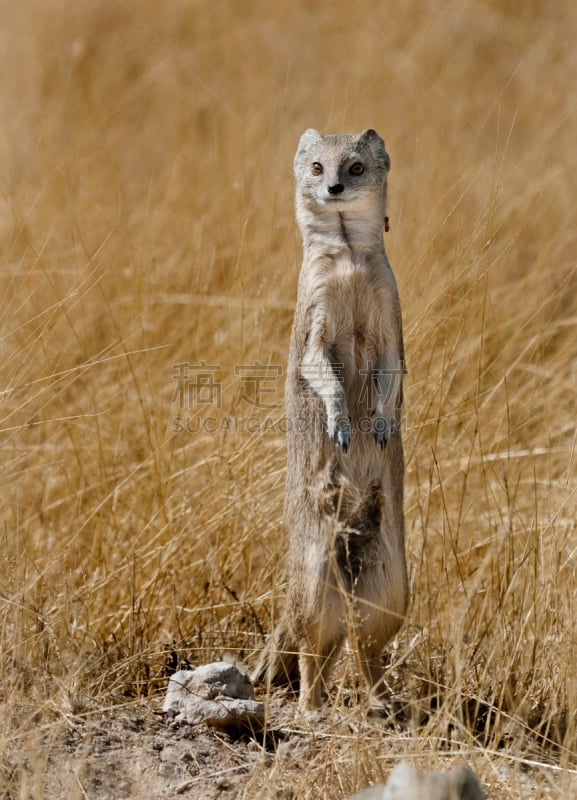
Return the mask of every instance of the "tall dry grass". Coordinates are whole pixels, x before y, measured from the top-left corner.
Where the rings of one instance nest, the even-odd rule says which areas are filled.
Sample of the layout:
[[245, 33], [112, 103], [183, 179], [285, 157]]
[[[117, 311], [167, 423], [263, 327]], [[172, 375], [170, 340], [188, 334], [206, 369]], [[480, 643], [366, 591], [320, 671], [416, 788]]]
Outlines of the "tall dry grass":
[[[477, 752], [477, 768], [502, 797], [570, 796], [576, 760], [575, 528], [576, 244], [575, 96], [577, 10], [572, 2], [353, 2], [173, 2], [162, 7], [151, 1], [29, 2], [3, 9], [0, 100], [1, 442], [0, 676], [4, 748], [57, 714], [83, 714], [158, 691], [177, 663], [206, 661], [231, 651], [243, 658], [260, 643], [282, 604], [284, 576], [282, 378], [270, 370], [285, 365], [300, 254], [292, 213], [292, 156], [301, 130], [358, 131], [371, 125], [384, 135], [392, 160], [387, 249], [398, 279], [404, 312], [408, 369], [405, 416], [407, 545], [413, 601], [392, 657], [390, 684], [414, 716], [414, 730], [394, 749], [433, 759], [441, 752]], [[346, 746], [325, 743], [321, 758], [293, 776], [298, 797], [341, 796], [390, 769], [383, 739], [352, 735]], [[255, 792], [269, 792], [287, 777], [267, 770]], [[178, 364], [189, 365], [190, 398], [178, 391]], [[212, 383], [201, 398], [193, 393], [202, 363]], [[258, 405], [248, 377], [266, 375]], [[536, 785], [524, 795], [522, 770], [531, 767]]]

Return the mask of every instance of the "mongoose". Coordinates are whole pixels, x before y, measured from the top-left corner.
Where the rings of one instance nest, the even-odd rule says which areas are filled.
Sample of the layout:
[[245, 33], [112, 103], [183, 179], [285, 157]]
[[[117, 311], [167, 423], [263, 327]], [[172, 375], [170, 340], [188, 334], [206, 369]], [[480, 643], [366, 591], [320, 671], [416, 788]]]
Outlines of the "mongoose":
[[369, 688], [378, 694], [383, 687], [383, 648], [401, 626], [407, 608], [408, 588], [404, 544], [403, 483], [404, 466], [400, 424], [403, 389], [404, 355], [401, 314], [396, 282], [383, 247], [389, 160], [382, 138], [372, 129], [357, 135], [323, 135], [311, 128], [302, 135], [295, 158], [296, 216], [303, 240], [303, 259], [291, 338], [285, 394], [287, 437], [287, 472], [284, 517], [289, 536], [288, 595], [286, 609], [253, 675], [276, 683], [294, 679], [297, 665], [300, 679], [299, 705], [304, 711], [320, 706], [333, 661], [345, 637], [357, 651]]

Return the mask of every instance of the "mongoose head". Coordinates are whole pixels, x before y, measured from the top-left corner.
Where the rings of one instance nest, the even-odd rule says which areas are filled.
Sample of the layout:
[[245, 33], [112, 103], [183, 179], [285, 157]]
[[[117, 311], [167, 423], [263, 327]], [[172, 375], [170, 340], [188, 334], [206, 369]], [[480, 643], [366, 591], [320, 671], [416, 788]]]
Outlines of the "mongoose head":
[[323, 135], [314, 129], [309, 129], [301, 137], [295, 158], [294, 165], [297, 187], [297, 208], [319, 214], [343, 212], [376, 213], [384, 220], [386, 205], [387, 174], [390, 168], [390, 159], [382, 139], [373, 129], [367, 129], [359, 135], [340, 134], [334, 135]]

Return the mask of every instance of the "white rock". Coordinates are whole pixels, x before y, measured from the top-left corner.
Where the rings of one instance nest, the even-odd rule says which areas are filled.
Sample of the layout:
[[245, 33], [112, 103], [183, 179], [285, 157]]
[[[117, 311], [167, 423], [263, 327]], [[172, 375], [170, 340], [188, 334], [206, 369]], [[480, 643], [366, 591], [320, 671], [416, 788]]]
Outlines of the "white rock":
[[250, 679], [234, 666], [225, 662], [216, 662], [195, 669], [177, 672], [170, 678], [163, 708], [164, 713], [171, 715], [176, 723], [200, 724], [204, 722], [215, 727], [233, 727], [245, 723], [258, 722], [264, 720], [264, 705], [253, 700], [254, 690]]
[[463, 766], [451, 773], [434, 773], [420, 772], [407, 762], [401, 762], [392, 772], [386, 785], [377, 786], [361, 792], [353, 796], [350, 800], [485, 800], [485, 796], [477, 779], [472, 771], [467, 766]]

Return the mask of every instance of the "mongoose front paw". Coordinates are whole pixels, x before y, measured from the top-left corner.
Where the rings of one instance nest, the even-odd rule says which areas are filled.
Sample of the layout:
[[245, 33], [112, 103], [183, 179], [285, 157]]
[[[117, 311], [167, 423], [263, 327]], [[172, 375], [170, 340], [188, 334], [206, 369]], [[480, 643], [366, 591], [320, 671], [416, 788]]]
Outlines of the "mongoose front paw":
[[378, 445], [383, 449], [385, 448], [391, 436], [399, 432], [399, 424], [396, 418], [394, 417], [387, 419], [373, 412], [372, 415], [372, 429], [373, 437]]
[[332, 441], [345, 453], [348, 451], [351, 439], [351, 421], [349, 416], [341, 416], [335, 419], [329, 419], [328, 428], [328, 434]]

